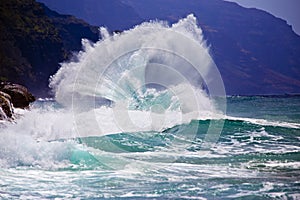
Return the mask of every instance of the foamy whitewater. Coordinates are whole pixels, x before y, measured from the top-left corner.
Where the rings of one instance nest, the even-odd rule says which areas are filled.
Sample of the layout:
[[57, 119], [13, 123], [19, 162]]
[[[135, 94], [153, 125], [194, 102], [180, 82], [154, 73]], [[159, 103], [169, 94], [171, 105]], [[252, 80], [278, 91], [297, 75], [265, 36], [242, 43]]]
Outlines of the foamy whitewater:
[[40, 99], [33, 104], [30, 110], [14, 110], [18, 118], [13, 122], [0, 122], [0, 199], [97, 199], [101, 198], [148, 199], [233, 199], [237, 198], [262, 199], [276, 198], [287, 199], [299, 199], [300, 141], [300, 96], [288, 97], [226, 97], [225, 90], [220, 73], [211, 56], [209, 47], [203, 39], [202, 31], [193, 15], [189, 15], [172, 26], [160, 21], [146, 22], [122, 33], [111, 34], [104, 28], [100, 29], [101, 38], [96, 44], [83, 39], [83, 50], [70, 61], [63, 62], [57, 73], [50, 78], [50, 86], [55, 95], [55, 99]]

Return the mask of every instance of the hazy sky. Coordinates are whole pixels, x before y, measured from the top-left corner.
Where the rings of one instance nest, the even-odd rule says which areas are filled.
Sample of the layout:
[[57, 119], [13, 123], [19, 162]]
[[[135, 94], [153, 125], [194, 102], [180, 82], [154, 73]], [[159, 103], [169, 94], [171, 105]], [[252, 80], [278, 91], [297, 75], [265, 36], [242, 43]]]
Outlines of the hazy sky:
[[300, 35], [300, 0], [226, 0], [236, 2], [241, 5], [245, 7], [253, 7], [261, 9], [267, 11], [272, 14], [276, 16], [286, 20], [289, 24], [293, 26], [293, 30], [299, 35]]

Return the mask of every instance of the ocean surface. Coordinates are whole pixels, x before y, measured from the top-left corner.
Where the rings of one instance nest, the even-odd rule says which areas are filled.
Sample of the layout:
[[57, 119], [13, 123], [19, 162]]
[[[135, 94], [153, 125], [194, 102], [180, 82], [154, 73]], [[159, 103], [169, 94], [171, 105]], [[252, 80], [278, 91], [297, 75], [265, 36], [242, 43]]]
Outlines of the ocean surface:
[[[215, 145], [208, 150], [202, 147], [203, 138], [211, 120], [193, 120], [187, 124], [177, 125], [159, 132], [155, 131], [119, 133], [102, 136], [50, 141], [36, 141], [13, 132], [8, 135], [1, 133], [0, 160], [0, 198], [5, 199], [87, 199], [110, 198], [139, 199], [234, 199], [300, 199], [300, 97], [249, 97], [235, 96], [227, 98], [228, 106], [228, 117], [224, 117], [224, 125], [218, 140]], [[49, 107], [55, 107], [56, 103], [52, 101], [38, 101], [33, 106], [33, 110], [27, 113], [45, 109], [49, 112]], [[188, 139], [184, 136], [196, 130], [196, 136], [192, 139]], [[33, 130], [38, 129], [38, 124]]]
[[189, 16], [172, 25], [157, 21], [144, 23], [121, 33], [110, 35], [106, 29], [101, 28], [101, 39], [95, 44], [83, 39], [83, 50], [72, 59], [63, 63], [57, 73], [50, 78], [50, 86], [54, 94], [54, 99], [39, 99], [31, 105], [29, 110], [15, 109], [15, 121], [0, 121], [0, 199], [191, 199], [300, 199], [300, 96], [227, 96], [219, 71], [210, 54], [210, 50], [203, 39], [202, 31], [193, 15]]

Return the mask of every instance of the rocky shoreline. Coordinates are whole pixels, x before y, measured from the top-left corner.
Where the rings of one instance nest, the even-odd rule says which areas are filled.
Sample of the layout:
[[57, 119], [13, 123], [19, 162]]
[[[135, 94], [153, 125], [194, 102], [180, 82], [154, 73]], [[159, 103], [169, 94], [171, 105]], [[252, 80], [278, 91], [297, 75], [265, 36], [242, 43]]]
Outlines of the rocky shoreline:
[[35, 97], [29, 92], [27, 88], [21, 85], [8, 82], [0, 82], [0, 120], [10, 120], [14, 119], [14, 108], [28, 109], [30, 104], [31, 103], [35, 101]]

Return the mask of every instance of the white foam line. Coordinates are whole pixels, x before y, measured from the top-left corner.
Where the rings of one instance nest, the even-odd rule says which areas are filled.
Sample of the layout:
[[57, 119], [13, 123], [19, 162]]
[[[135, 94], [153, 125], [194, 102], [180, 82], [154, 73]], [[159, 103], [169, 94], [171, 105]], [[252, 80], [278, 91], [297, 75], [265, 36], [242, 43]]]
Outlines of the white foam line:
[[263, 119], [249, 118], [237, 117], [225, 116], [224, 119], [232, 120], [237, 121], [242, 121], [249, 122], [253, 124], [268, 126], [280, 127], [289, 128], [300, 129], [300, 124], [298, 123], [285, 122], [275, 121], [270, 121]]

